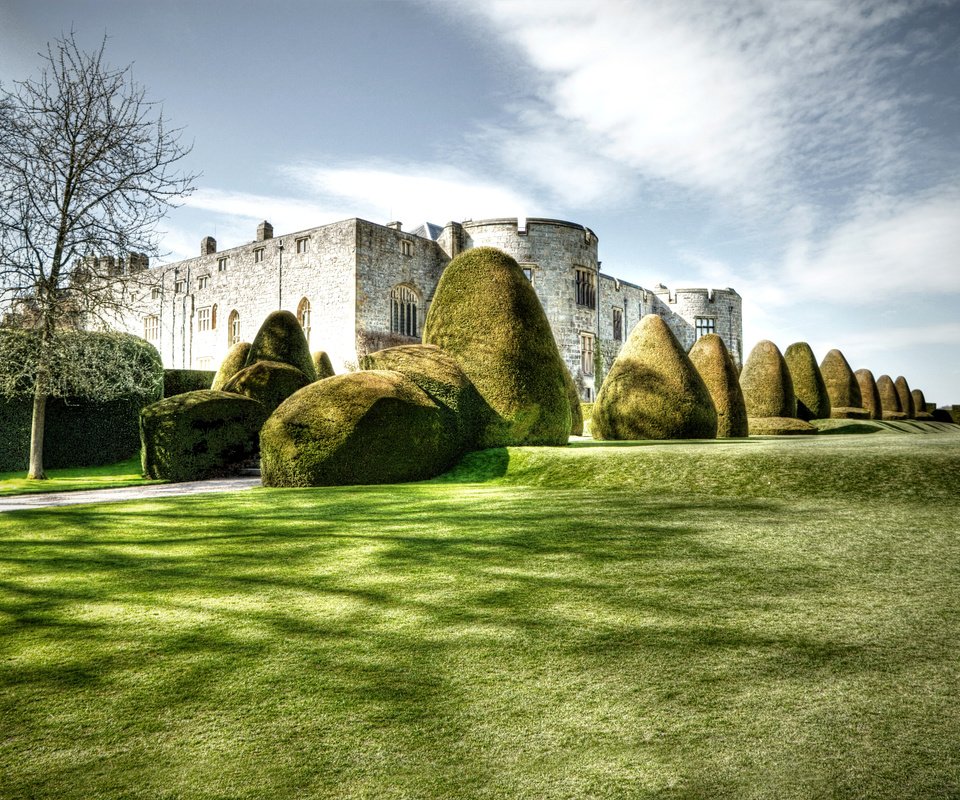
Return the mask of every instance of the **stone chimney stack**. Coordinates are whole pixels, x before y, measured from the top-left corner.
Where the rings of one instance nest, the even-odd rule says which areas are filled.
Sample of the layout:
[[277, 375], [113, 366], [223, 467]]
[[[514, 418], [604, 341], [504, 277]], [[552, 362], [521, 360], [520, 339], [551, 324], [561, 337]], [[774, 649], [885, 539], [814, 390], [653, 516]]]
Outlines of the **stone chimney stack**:
[[387, 223], [386, 227], [393, 229], [397, 231], [402, 231], [402, 222], [398, 221], [392, 221]]
[[272, 225], [268, 221], [264, 221], [258, 225], [256, 241], [262, 241], [272, 239], [274, 234]]
[[201, 244], [201, 256], [213, 254], [217, 252], [217, 244], [215, 238], [208, 236], [202, 239]]

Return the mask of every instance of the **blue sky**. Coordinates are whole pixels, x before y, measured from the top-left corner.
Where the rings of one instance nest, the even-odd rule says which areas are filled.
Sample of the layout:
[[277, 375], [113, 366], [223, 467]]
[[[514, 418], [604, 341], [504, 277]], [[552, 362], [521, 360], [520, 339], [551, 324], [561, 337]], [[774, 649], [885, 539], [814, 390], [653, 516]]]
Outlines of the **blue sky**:
[[406, 223], [514, 215], [558, 217], [587, 225], [598, 234], [604, 271], [644, 285], [735, 287], [743, 296], [745, 348], [766, 337], [784, 349], [795, 340], [809, 341], [818, 357], [837, 346], [854, 367], [905, 377], [935, 403], [960, 402], [960, 0], [693, 0], [616, 2], [601, 0], [393, 0], [389, 2], [76, 2], [0, 0], [0, 81], [32, 75], [44, 44], [72, 27], [90, 47], [109, 34], [108, 57], [116, 66], [134, 62], [134, 75], [195, 144], [189, 167], [203, 172], [194, 195], [163, 223], [165, 249], [175, 258], [194, 254], [207, 233], [226, 248], [252, 239], [257, 221], [268, 218], [280, 233], [354, 216]]

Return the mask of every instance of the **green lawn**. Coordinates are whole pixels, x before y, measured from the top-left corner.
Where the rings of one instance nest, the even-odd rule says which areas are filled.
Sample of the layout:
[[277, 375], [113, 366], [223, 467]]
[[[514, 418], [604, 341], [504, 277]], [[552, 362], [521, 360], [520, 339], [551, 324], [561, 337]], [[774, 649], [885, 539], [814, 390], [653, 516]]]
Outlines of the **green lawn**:
[[682, 798], [956, 798], [960, 787], [960, 436], [871, 434], [737, 442], [600, 444], [487, 451], [436, 482], [381, 487], [274, 490], [0, 514], [0, 796], [66, 798]]
[[119, 463], [105, 466], [57, 469], [47, 470], [48, 479], [43, 481], [27, 480], [25, 471], [0, 473], [0, 496], [85, 490], [152, 484], [162, 482], [143, 479], [139, 456]]

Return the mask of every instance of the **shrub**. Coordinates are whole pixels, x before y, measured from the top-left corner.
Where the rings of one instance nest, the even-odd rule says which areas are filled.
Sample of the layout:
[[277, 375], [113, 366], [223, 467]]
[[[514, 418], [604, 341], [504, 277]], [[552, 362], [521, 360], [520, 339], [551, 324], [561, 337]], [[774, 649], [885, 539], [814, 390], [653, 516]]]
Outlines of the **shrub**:
[[238, 342], [231, 347], [221, 364], [209, 388], [218, 391], [222, 390], [226, 383], [244, 367], [251, 347], [249, 342]]
[[571, 424], [570, 435], [579, 436], [583, 436], [584, 426], [584, 421], [579, 392], [570, 372], [565, 362], [563, 362], [563, 375], [567, 398], [570, 407], [571, 419]]
[[837, 349], [831, 349], [821, 363], [820, 367], [829, 396], [831, 405], [831, 418], [869, 418], [869, 412], [864, 409], [858, 381], [842, 352]]
[[910, 388], [906, 380], [903, 376], [898, 376], [895, 381], [894, 385], [900, 401], [901, 409], [906, 415], [907, 419], [914, 419], [916, 416], [916, 409]]
[[223, 387], [224, 392], [242, 395], [258, 401], [264, 408], [267, 415], [271, 414], [285, 399], [309, 383], [307, 376], [293, 366], [279, 362], [259, 361], [249, 366], [245, 367], [235, 374]]
[[312, 354], [312, 358], [318, 380], [328, 377], [332, 377], [335, 373], [330, 357], [326, 351], [317, 351]]
[[245, 365], [250, 366], [259, 361], [270, 361], [288, 364], [298, 369], [306, 375], [310, 382], [317, 380], [316, 369], [302, 328], [296, 317], [290, 311], [274, 311], [266, 318], [252, 342]]
[[815, 434], [817, 429], [807, 422], [797, 418], [797, 403], [790, 372], [783, 356], [775, 344], [768, 340], [761, 340], [751, 351], [739, 377], [747, 411], [749, 435], [782, 435]]
[[258, 433], [266, 415], [261, 403], [246, 397], [208, 389], [203, 389], [166, 398], [143, 409], [140, 419], [142, 469], [146, 477], [177, 482], [202, 479], [231, 472], [255, 455], [258, 449]]
[[721, 337], [715, 334], [707, 334], [696, 341], [689, 354], [689, 358], [708, 388], [717, 413], [717, 438], [733, 438], [746, 437], [748, 433], [746, 408], [739, 380], [737, 368]]
[[916, 413], [916, 419], [929, 421], [933, 419], [933, 415], [928, 408], [924, 393], [918, 389], [912, 389], [911, 393]]
[[169, 397], [193, 391], [210, 388], [216, 374], [214, 371], [200, 370], [176, 369], [165, 369], [163, 377], [163, 398]]
[[787, 435], [808, 435], [817, 433], [817, 429], [808, 422], [797, 418], [777, 417], [750, 417], [749, 422], [749, 435], [754, 436], [774, 435], [778, 436]]
[[945, 408], [935, 408], [932, 413], [932, 416], [935, 421], [950, 423], [958, 423], [958, 416], [951, 409]]
[[29, 465], [29, 454], [32, 418], [32, 400], [20, 397], [14, 398], [0, 398], [0, 472], [26, 470]]
[[797, 417], [806, 421], [831, 418], [831, 401], [820, 369], [809, 344], [805, 342], [797, 342], [790, 345], [784, 353], [784, 358], [791, 375], [797, 402]]
[[445, 269], [438, 284], [424, 326], [423, 343], [436, 345], [453, 355], [491, 410], [480, 431], [478, 446], [482, 448], [512, 445], [562, 445], [568, 442], [571, 420], [563, 374], [564, 366], [546, 316], [531, 285], [514, 259], [495, 248], [482, 247], [469, 250], [453, 259]]
[[664, 320], [659, 315], [649, 315], [641, 320], [634, 328], [613, 364], [595, 401], [592, 416], [591, 429], [594, 439], [624, 440], [648, 439], [715, 438], [717, 433], [717, 413], [706, 385]]
[[455, 433], [444, 422], [449, 419], [435, 402], [409, 378], [395, 371], [372, 370], [348, 373], [312, 383], [286, 400], [267, 421], [261, 432], [261, 471], [265, 486], [306, 486], [367, 484], [401, 482], [433, 477], [451, 466], [460, 454]]
[[858, 369], [855, 374], [861, 394], [861, 399], [863, 406], [869, 413], [869, 419], [882, 419], [882, 405], [877, 383], [872, 373], [869, 369]]
[[899, 395], [893, 381], [889, 375], [881, 375], [877, 380], [877, 386], [881, 402], [882, 416], [882, 420], [900, 420], [908, 418], [903, 411]]

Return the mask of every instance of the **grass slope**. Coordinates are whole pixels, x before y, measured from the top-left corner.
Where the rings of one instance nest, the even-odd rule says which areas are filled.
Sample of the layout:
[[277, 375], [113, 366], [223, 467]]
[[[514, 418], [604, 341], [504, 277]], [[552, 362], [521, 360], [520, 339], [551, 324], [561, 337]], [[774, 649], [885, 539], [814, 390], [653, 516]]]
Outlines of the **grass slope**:
[[0, 496], [99, 489], [152, 484], [163, 482], [142, 478], [140, 458], [137, 456], [116, 464], [94, 467], [71, 468], [47, 470], [48, 480], [44, 481], [27, 480], [25, 471], [19, 472], [0, 473]]
[[659, 798], [951, 797], [960, 792], [960, 468], [960, 438], [947, 436], [842, 436], [732, 442], [619, 443], [565, 448], [508, 448], [477, 454], [444, 481], [396, 486], [277, 490], [0, 514], [0, 613], [0, 769], [4, 797], [254, 798], [266, 797]]

